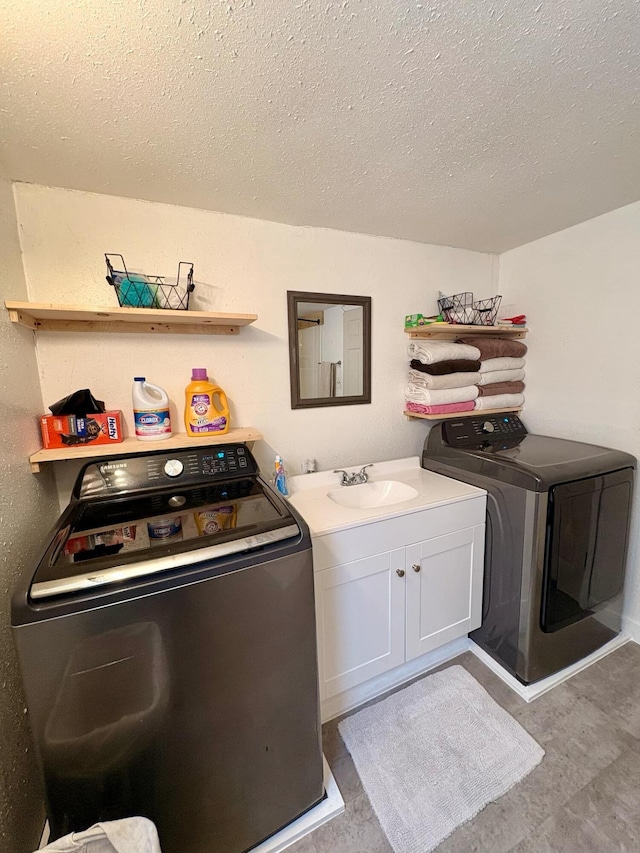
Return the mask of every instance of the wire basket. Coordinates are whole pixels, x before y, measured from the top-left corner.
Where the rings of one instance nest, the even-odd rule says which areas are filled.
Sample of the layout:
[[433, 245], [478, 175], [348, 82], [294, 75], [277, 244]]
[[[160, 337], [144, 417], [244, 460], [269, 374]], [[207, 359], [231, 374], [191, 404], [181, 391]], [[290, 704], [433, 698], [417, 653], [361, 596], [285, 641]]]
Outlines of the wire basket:
[[[115, 288], [120, 307], [172, 309], [177, 310], [187, 310], [189, 306], [189, 298], [195, 287], [193, 280], [193, 262], [178, 262], [178, 273], [175, 284], [168, 281], [166, 276], [131, 273], [127, 270], [123, 256], [119, 254], [105, 253], [105, 257], [108, 273], [106, 277], [107, 282]], [[119, 259], [121, 269], [115, 269], [110, 259]]]
[[501, 295], [497, 295], [489, 299], [479, 301], [474, 303], [475, 315], [472, 325], [478, 325], [491, 326], [495, 324], [501, 300]]
[[443, 297], [438, 300], [439, 312], [447, 322], [452, 324], [479, 325], [489, 326], [494, 325], [502, 297], [498, 295], [486, 300], [475, 301], [472, 292], [464, 292], [450, 296]]
[[473, 292], [464, 292], [455, 295], [444, 297], [438, 300], [438, 304], [439, 312], [447, 322], [461, 324], [472, 324], [474, 316], [473, 297]]

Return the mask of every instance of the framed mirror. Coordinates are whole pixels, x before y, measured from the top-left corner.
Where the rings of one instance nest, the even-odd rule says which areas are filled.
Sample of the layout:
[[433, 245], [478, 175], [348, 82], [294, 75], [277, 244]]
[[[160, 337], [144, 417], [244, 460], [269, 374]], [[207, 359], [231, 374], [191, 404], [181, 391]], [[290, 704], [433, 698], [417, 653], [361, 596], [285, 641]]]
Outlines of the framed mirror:
[[287, 291], [291, 395], [291, 409], [371, 403], [371, 297], [366, 297], [292, 291]]

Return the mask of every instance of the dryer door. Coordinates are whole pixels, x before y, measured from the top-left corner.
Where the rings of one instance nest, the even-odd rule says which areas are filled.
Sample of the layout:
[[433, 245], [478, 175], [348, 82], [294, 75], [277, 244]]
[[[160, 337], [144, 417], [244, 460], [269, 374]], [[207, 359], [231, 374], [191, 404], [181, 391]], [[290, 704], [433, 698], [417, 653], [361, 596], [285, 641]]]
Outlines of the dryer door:
[[541, 619], [542, 631], [552, 632], [592, 614], [594, 609], [613, 598], [623, 589], [633, 480], [633, 469], [624, 469], [604, 475], [554, 486], [549, 491], [546, 550]]

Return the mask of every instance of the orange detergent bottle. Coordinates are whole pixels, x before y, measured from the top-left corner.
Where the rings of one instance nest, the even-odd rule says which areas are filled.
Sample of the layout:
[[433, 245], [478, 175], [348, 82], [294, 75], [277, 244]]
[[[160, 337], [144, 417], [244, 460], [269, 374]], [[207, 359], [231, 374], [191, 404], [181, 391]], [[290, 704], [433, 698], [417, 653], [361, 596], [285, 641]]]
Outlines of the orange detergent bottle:
[[187, 435], [197, 437], [215, 436], [227, 433], [229, 429], [229, 411], [227, 399], [223, 389], [209, 381], [206, 368], [193, 368], [191, 380], [185, 390], [185, 424]]

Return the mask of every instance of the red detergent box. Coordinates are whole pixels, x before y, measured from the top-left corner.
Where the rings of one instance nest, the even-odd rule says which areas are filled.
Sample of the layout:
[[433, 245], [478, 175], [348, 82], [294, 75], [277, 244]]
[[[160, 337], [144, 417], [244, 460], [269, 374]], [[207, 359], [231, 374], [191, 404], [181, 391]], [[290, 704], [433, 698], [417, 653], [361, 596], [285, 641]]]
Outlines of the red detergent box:
[[102, 413], [83, 416], [69, 415], [48, 415], [40, 417], [40, 425], [43, 445], [45, 449], [61, 448], [79, 446], [112, 444], [122, 442], [124, 437], [123, 432], [122, 413], [119, 409]]

